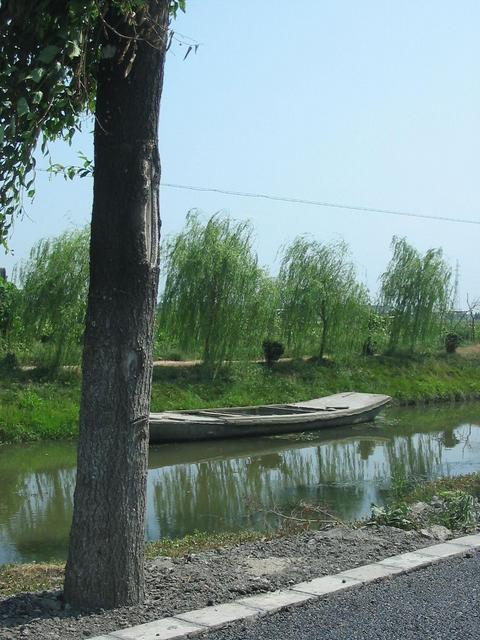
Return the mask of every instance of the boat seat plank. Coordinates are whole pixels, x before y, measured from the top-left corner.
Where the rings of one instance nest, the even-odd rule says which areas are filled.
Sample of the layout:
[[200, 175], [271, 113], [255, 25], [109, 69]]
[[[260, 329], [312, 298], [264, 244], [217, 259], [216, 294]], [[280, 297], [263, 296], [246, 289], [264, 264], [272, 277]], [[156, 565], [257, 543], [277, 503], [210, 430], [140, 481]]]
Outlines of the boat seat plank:
[[239, 414], [216, 411], [202, 410], [198, 410], [198, 411], [188, 414], [192, 416], [197, 415], [205, 416], [220, 417], [235, 417]]
[[299, 404], [291, 404], [287, 405], [283, 405], [286, 407], [297, 412], [310, 413], [320, 411], [329, 411], [336, 410], [338, 407], [326, 407], [324, 406], [320, 407], [316, 407], [312, 406], [304, 407]]

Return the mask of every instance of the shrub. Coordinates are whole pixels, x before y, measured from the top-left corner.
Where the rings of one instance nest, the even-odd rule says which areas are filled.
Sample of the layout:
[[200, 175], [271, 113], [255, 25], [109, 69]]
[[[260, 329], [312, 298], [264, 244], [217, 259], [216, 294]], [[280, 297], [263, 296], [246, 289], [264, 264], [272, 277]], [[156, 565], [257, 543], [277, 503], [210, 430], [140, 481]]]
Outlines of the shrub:
[[265, 361], [268, 367], [272, 367], [275, 362], [283, 355], [285, 349], [283, 344], [277, 341], [264, 340], [262, 345], [265, 359]]
[[460, 343], [460, 338], [458, 334], [456, 333], [448, 333], [445, 338], [445, 344], [446, 352], [449, 353], [455, 353], [456, 350]]

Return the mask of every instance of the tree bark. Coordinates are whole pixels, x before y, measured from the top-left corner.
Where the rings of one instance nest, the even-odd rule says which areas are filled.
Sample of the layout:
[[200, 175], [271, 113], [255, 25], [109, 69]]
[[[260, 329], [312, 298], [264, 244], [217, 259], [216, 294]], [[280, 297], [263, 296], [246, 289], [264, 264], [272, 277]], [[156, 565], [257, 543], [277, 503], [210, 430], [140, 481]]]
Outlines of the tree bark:
[[160, 176], [158, 145], [158, 122], [168, 24], [169, 0], [148, 0], [140, 37], [133, 40], [122, 36], [132, 34], [132, 28], [124, 18], [112, 11], [107, 15], [103, 33], [103, 57], [98, 69], [95, 132], [95, 165], [90, 257], [90, 282], [84, 346], [77, 479], [64, 593], [64, 599], [76, 608], [109, 608], [141, 602], [144, 596], [144, 527], [151, 385], [153, 328], [158, 283], [160, 222], [158, 191]]

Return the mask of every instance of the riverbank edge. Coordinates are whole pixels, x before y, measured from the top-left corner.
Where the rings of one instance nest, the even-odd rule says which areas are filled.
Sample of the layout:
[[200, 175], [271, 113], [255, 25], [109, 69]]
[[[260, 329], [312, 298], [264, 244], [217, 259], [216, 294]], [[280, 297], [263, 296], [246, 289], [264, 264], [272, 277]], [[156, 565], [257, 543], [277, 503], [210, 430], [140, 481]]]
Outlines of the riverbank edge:
[[[303, 522], [301, 517], [290, 518], [288, 514], [280, 515], [284, 525], [271, 532], [247, 530], [216, 533], [198, 532], [176, 539], [167, 539], [145, 543], [145, 562], [153, 561], [158, 558], [175, 558], [194, 557], [199, 554], [220, 549], [228, 552], [236, 547], [279, 539], [293, 539], [300, 534], [304, 534], [306, 530], [314, 534], [308, 515]], [[410, 505], [416, 502], [430, 502], [433, 498], [446, 492], [452, 492], [468, 494], [476, 500], [480, 500], [480, 472], [451, 477], [446, 476], [430, 481], [415, 481], [396, 483], [391, 490], [391, 495], [385, 505], [385, 509], [397, 509], [401, 504]], [[24, 563], [0, 565], [0, 599], [20, 593], [39, 591], [60, 587], [63, 582], [64, 561], [49, 563]], [[340, 524], [345, 530], [366, 529], [373, 532], [377, 525], [373, 516], [371, 520], [354, 521]], [[404, 529], [397, 526], [383, 524], [384, 528], [391, 530], [393, 536]], [[468, 530], [462, 526], [465, 522], [460, 522], [460, 528], [451, 533], [455, 536], [464, 535]], [[332, 524], [323, 530], [340, 525], [332, 514]]]
[[[157, 412], [168, 410], [209, 408], [221, 406], [241, 406], [301, 401], [340, 392], [351, 391], [386, 394], [391, 396], [394, 405], [405, 406], [476, 400], [480, 399], [480, 353], [471, 356], [439, 354], [435, 356], [391, 356], [363, 357], [347, 363], [319, 362], [304, 360], [277, 363], [272, 370], [260, 364], [238, 363], [221, 371], [214, 380], [209, 379], [200, 365], [156, 367], [153, 378], [151, 410]], [[0, 444], [49, 440], [74, 439], [78, 433], [78, 413], [80, 393], [80, 381], [78, 372], [64, 372], [58, 380], [43, 379], [39, 371], [23, 371], [15, 377], [0, 379]]]

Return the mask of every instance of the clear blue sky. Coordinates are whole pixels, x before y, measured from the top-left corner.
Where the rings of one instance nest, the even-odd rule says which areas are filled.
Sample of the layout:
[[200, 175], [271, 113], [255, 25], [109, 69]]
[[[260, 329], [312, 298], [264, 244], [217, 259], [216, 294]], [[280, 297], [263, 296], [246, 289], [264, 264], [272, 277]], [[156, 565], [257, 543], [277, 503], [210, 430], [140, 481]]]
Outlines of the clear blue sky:
[[[180, 16], [173, 28], [201, 43], [198, 53], [182, 60], [185, 49], [173, 46], [168, 55], [162, 106], [160, 138], [164, 181], [416, 212], [480, 220], [479, 166], [480, 146], [480, 3], [476, 0], [418, 0], [407, 2], [388, 0], [307, 0], [297, 3], [286, 0], [227, 2], [223, 0], [187, 0], [187, 14]], [[480, 226], [456, 224], [245, 199], [217, 194], [185, 192], [163, 188], [160, 192], [164, 235], [180, 230], [188, 209], [197, 207], [209, 214], [224, 209], [237, 219], [249, 218], [254, 225], [260, 262], [276, 272], [278, 248], [303, 232], [325, 241], [341, 236], [349, 243], [360, 278], [376, 291], [377, 279], [389, 260], [391, 236], [402, 235], [421, 250], [440, 245], [454, 268], [457, 258], [460, 265], [460, 304], [464, 306], [466, 294], [480, 296], [479, 264]], [[50, 182], [45, 175], [39, 175], [37, 198], [28, 209], [29, 217], [17, 222], [10, 242], [15, 255], [0, 257], [10, 270], [38, 238], [59, 233], [70, 225], [88, 222], [91, 208], [91, 181], [64, 182], [60, 177]], [[56, 144], [52, 149], [55, 162], [74, 162], [77, 149], [92, 155], [89, 123], [70, 149]]]

